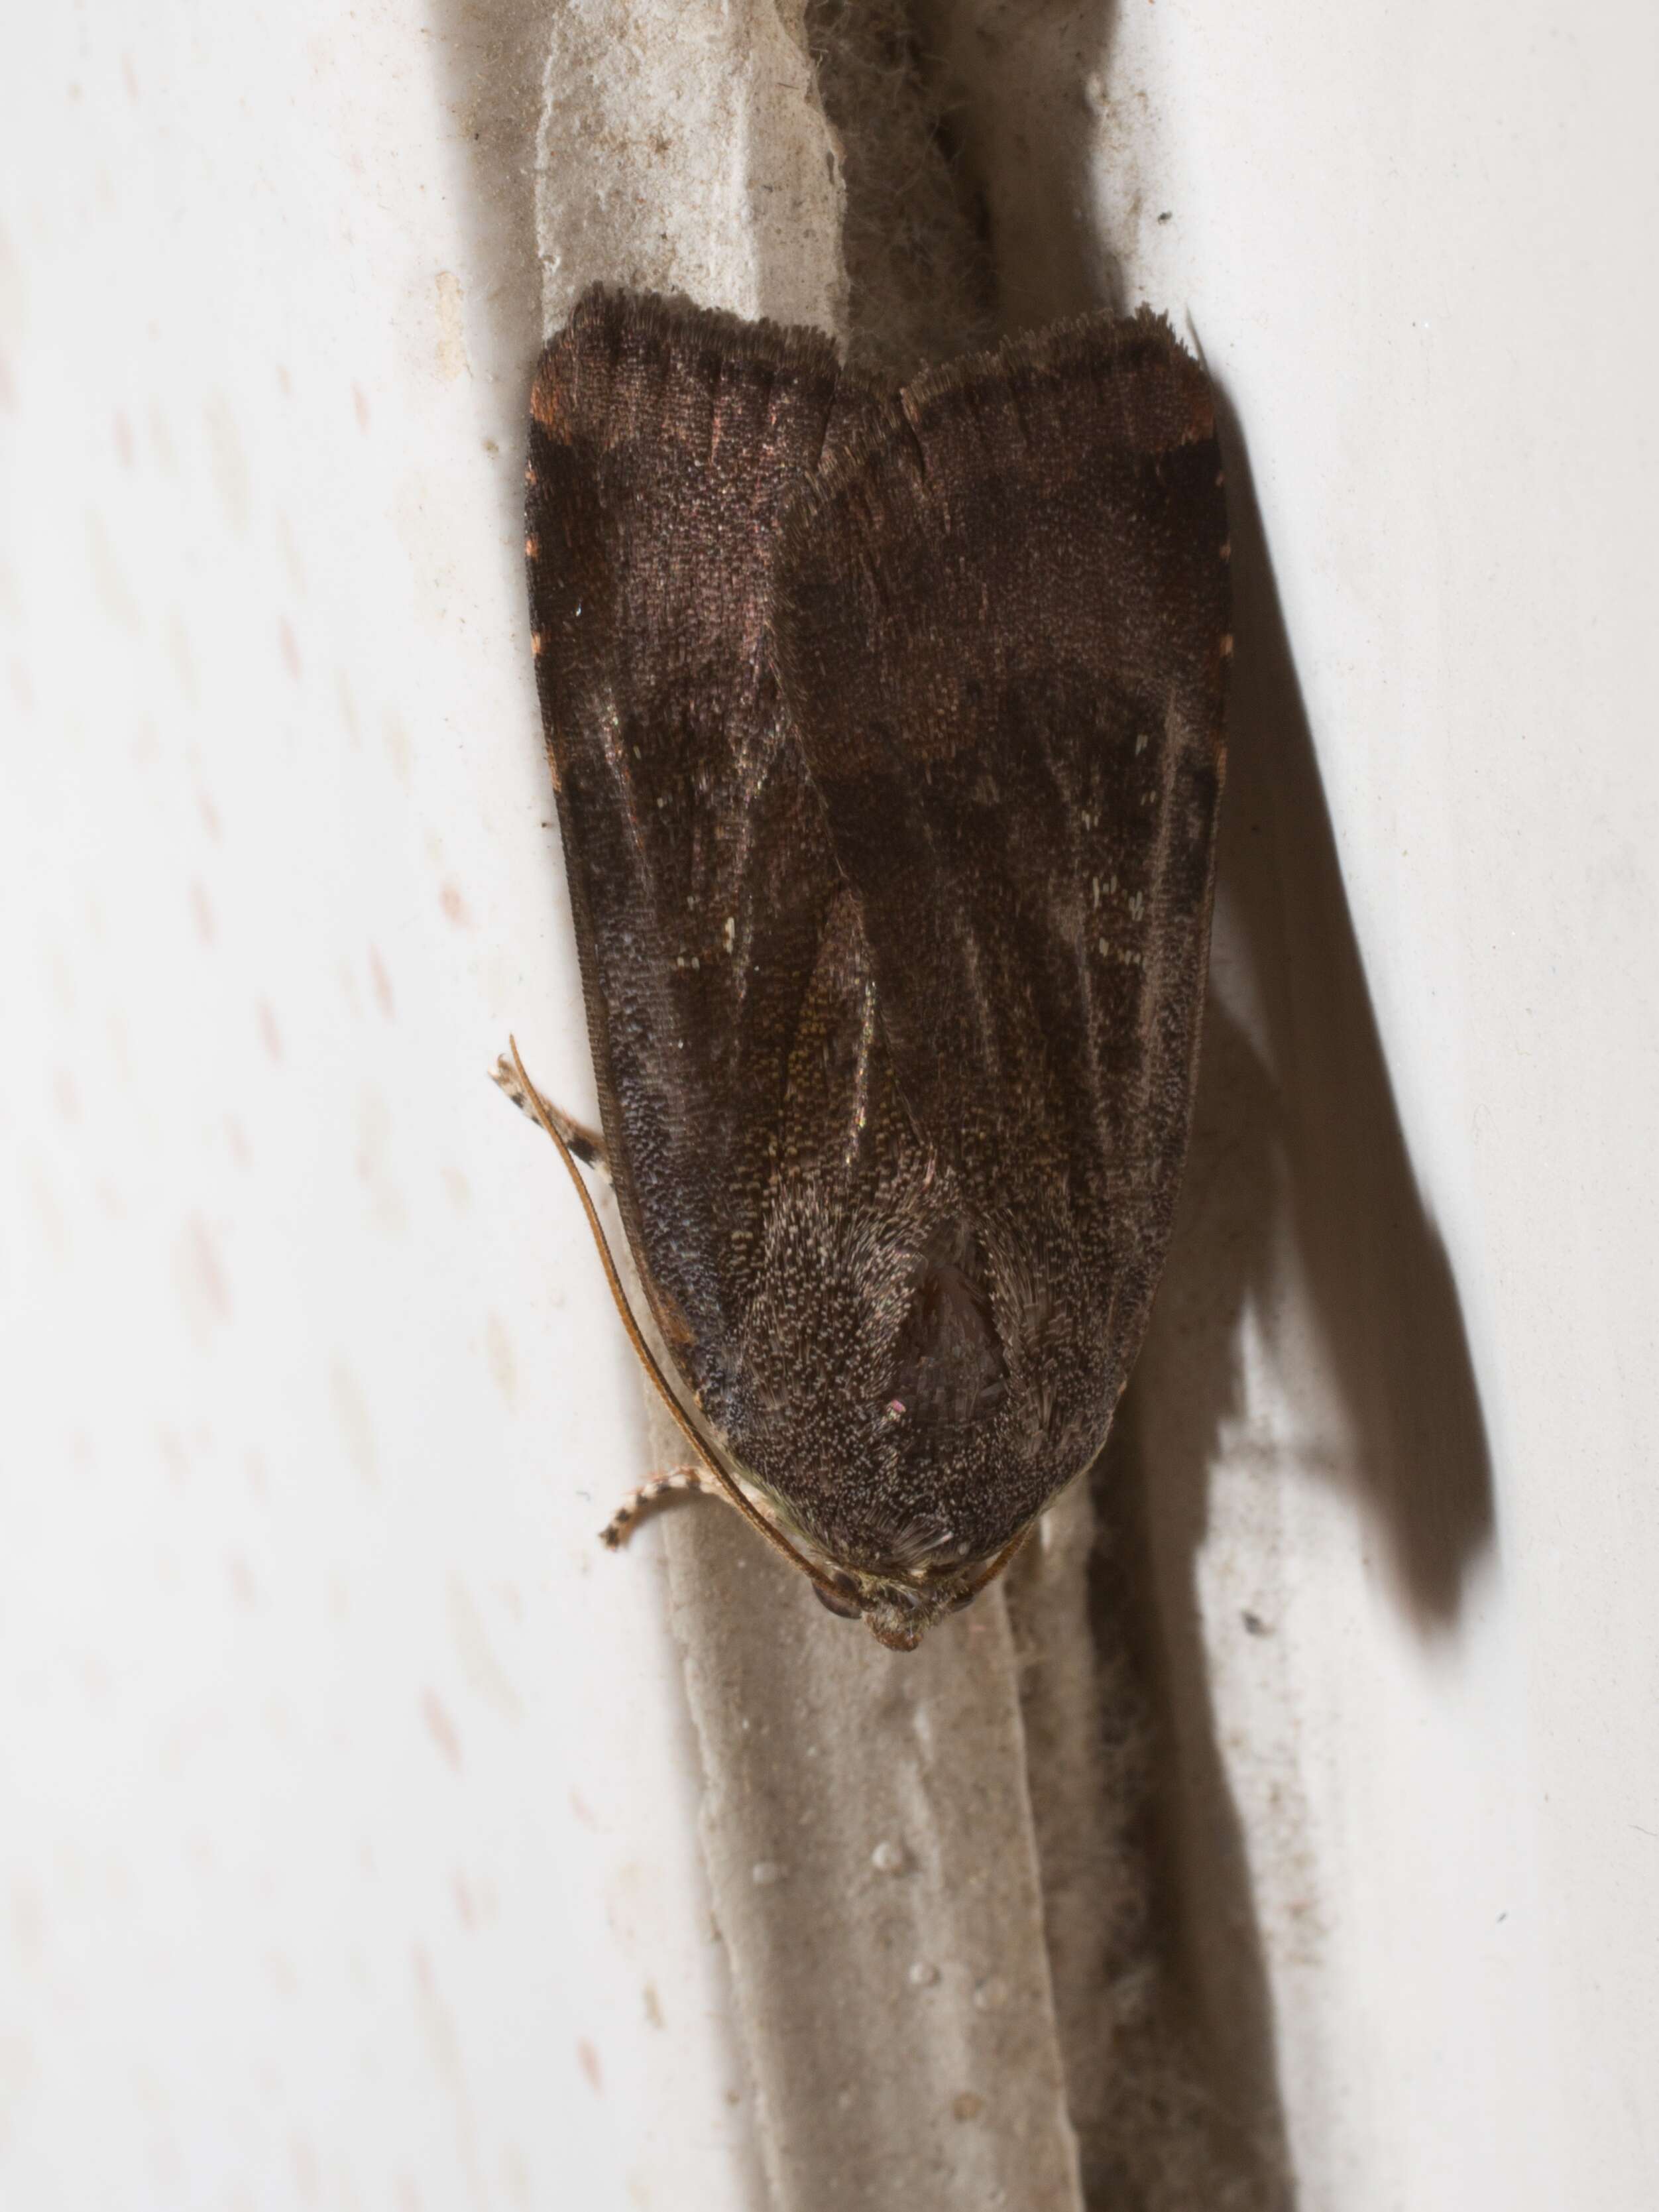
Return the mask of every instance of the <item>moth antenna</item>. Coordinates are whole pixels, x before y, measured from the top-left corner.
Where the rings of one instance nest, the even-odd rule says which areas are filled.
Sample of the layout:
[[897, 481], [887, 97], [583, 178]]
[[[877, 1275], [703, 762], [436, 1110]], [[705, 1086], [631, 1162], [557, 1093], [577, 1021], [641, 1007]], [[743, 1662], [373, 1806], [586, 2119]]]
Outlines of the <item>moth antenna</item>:
[[1002, 1575], [1030, 1536], [1032, 1523], [1028, 1523], [993, 1559], [982, 1575], [969, 1589], [961, 1601], [963, 1605], [980, 1594]]
[[527, 1075], [514, 1037], [508, 1037], [514, 1067], [538, 1121], [554, 1145], [576, 1189], [617, 1310], [634, 1350], [671, 1416], [696, 1455], [715, 1478], [728, 1499], [769, 1542], [820, 1587], [835, 1593], [838, 1586], [817, 1567], [752, 1503], [696, 1430], [665, 1377], [634, 1316], [591, 1195], [568, 1143], [559, 1131], [546, 1101]]

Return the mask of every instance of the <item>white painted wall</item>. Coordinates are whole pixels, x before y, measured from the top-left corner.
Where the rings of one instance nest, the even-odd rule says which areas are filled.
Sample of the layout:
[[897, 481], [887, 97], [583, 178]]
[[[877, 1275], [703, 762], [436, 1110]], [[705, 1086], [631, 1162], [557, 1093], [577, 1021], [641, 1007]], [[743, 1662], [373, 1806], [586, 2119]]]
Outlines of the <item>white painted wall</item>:
[[[513, 1023], [579, 1071], [586, 1051], [529, 669], [519, 517], [524, 372], [488, 296], [507, 255], [477, 216], [459, 76], [417, 8], [304, 5], [264, 14], [185, 5], [42, 11], [15, 29], [4, 85], [4, 810], [5, 1422], [0, 1620], [0, 2200], [22, 2212], [100, 2205], [612, 2206], [729, 2202], [746, 2125], [695, 1846], [693, 1766], [653, 1553], [618, 1570], [592, 1540], [645, 1440], [629, 1361], [552, 1161], [488, 1079]], [[538, 326], [533, 261], [520, 274], [525, 330]]]
[[[1293, 1340], [1324, 1318], [1294, 1237], [1247, 1320], [1241, 1413], [1215, 1467], [1200, 1577], [1218, 1661], [1219, 1716], [1264, 1916], [1295, 2161], [1310, 2205], [1638, 2209], [1659, 2199], [1659, 1218], [1652, 1146], [1659, 1097], [1659, 785], [1650, 649], [1659, 576], [1650, 509], [1659, 473], [1650, 362], [1658, 333], [1650, 103], [1659, 41], [1649, 11], [1449, 7], [1423, 15], [1290, 5], [1266, 11], [1127, 10], [1116, 65], [1133, 140], [1101, 187], [1140, 289], [1189, 313], [1245, 433], [1284, 623], [1378, 1034], [1422, 1207], [1445, 1248], [1491, 1462], [1487, 1507], [1468, 1450], [1425, 1480], [1453, 1413], [1431, 1398], [1389, 1446], [1365, 1405], [1332, 1392], [1330, 1349]], [[1326, 913], [1309, 890], [1305, 818], [1244, 765], [1235, 795], [1277, 846], [1292, 1018], [1275, 1032], [1290, 1107], [1316, 1117], [1288, 1142], [1338, 1239], [1354, 1109], [1328, 1034], [1331, 948], [1302, 941]], [[1455, 1363], [1377, 1287], [1405, 1280], [1389, 1253], [1357, 1261], [1394, 1383], [1432, 1392]], [[1248, 1031], [1267, 1036], [1234, 915], [1223, 909], [1217, 988]], [[1235, 1601], [1274, 1613], [1284, 1635], [1270, 1661], [1226, 1638]], [[1358, 1200], [1354, 1232], [1388, 1233]]]

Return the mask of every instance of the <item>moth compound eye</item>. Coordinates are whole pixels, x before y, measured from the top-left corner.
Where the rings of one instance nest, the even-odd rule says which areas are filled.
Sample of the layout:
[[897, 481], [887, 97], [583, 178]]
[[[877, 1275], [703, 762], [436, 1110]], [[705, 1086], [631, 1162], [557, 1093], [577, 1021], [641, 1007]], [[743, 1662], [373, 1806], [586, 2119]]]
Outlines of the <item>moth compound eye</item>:
[[811, 1585], [815, 1595], [826, 1610], [842, 1619], [856, 1620], [860, 1617], [861, 1608], [851, 1583], [838, 1580], [833, 1590], [815, 1580]]

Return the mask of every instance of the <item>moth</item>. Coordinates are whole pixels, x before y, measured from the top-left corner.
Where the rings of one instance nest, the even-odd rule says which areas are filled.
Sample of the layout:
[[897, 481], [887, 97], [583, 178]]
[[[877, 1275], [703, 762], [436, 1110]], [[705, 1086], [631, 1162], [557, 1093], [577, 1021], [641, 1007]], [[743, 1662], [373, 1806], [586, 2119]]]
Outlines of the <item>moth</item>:
[[533, 644], [600, 1103], [602, 1137], [581, 1133], [534, 1091], [516, 1057], [504, 1077], [556, 1142], [599, 1229], [573, 1154], [605, 1167], [668, 1372], [647, 1352], [605, 1255], [618, 1304], [703, 1471], [808, 1576], [823, 1601], [902, 1650], [1000, 1572], [1047, 1504], [1098, 1455], [1143, 1333], [1170, 1232], [1188, 1136], [1206, 971], [1230, 646], [1225, 500], [1208, 380], [1158, 317], [1070, 321], [885, 392], [841, 367], [826, 337], [599, 288], [544, 352], [533, 387], [526, 512]]

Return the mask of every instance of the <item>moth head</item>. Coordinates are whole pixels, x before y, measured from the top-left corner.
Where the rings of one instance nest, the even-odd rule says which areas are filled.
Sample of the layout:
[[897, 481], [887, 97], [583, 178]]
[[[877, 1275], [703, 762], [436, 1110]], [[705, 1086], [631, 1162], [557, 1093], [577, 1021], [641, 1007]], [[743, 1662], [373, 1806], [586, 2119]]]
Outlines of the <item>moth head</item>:
[[790, 1545], [822, 1605], [842, 1619], [862, 1620], [878, 1642], [890, 1650], [914, 1650], [931, 1627], [950, 1613], [961, 1610], [1003, 1571], [1022, 1545], [1030, 1524], [989, 1558], [968, 1559], [967, 1547], [954, 1529], [937, 1515], [921, 1516], [900, 1530], [889, 1557], [872, 1569], [818, 1557], [813, 1560]]
[[981, 1571], [973, 1578], [955, 1575], [929, 1582], [857, 1575], [842, 1570], [812, 1582], [813, 1591], [826, 1609], [843, 1619], [862, 1619], [877, 1641], [890, 1650], [908, 1651], [915, 1650], [930, 1627], [947, 1613], [966, 1606], [1005, 1562], [1000, 1558], [990, 1571]]

